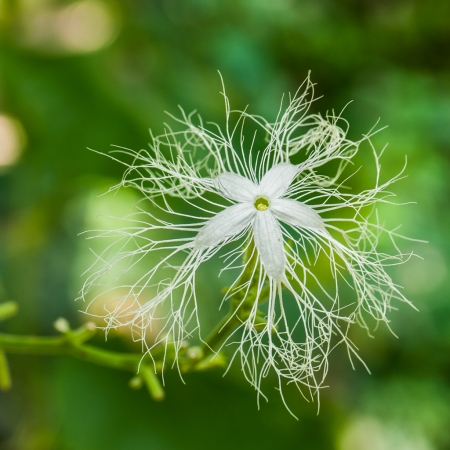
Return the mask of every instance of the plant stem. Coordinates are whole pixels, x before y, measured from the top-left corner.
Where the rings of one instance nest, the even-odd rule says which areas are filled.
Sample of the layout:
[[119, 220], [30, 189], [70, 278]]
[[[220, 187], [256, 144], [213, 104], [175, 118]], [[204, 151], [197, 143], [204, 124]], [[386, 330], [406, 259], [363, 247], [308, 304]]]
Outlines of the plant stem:
[[[235, 328], [247, 320], [252, 306], [255, 300], [251, 294], [243, 298], [240, 289], [230, 296], [231, 307], [229, 313], [224, 317], [220, 321], [206, 340], [202, 346], [203, 354], [205, 357], [215, 351], [213, 349], [221, 344], [231, 335]], [[258, 277], [253, 277], [254, 267], [259, 262], [253, 239], [249, 244], [243, 256], [243, 261], [245, 268], [235, 286], [244, 286], [251, 279], [251, 285], [248, 289], [249, 294], [258, 283]], [[265, 298], [268, 292], [268, 288], [264, 288], [260, 296], [261, 298]]]
[[141, 378], [143, 379], [153, 400], [158, 401], [162, 401], [165, 397], [165, 393], [162, 386], [153, 369], [153, 368], [146, 364], [141, 366], [140, 371]]
[[70, 331], [66, 334], [61, 336], [50, 337], [20, 336], [0, 333], [0, 348], [12, 353], [43, 354], [53, 355], [56, 354], [67, 354], [74, 348], [92, 337], [95, 333], [95, 329], [89, 322], [76, 330]]
[[6, 354], [1, 348], [0, 351], [0, 390], [2, 391], [6, 391], [10, 389], [11, 387], [11, 380], [8, 363], [6, 356]]
[[203, 354], [204, 357], [207, 356], [213, 352], [215, 347], [219, 346], [230, 334], [233, 330], [240, 322], [236, 314], [236, 310], [232, 308], [228, 314], [220, 321], [211, 333], [202, 346]]
[[19, 336], [0, 333], [0, 389], [7, 390], [10, 386], [10, 377], [5, 353], [17, 353], [47, 355], [68, 355], [95, 364], [139, 374], [145, 383], [153, 399], [161, 401], [164, 397], [164, 391], [152, 367], [148, 364], [142, 362], [142, 355], [135, 353], [121, 353], [97, 348], [83, 343], [95, 334], [95, 328], [89, 323], [76, 330], [68, 332], [62, 336], [50, 337]]

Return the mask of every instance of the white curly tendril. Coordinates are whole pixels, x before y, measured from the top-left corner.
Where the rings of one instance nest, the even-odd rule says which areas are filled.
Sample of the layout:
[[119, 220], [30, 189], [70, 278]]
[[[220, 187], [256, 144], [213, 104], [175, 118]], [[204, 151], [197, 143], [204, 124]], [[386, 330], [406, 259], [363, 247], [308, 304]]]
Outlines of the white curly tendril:
[[[175, 131], [168, 127], [163, 135], [151, 138], [150, 150], [135, 151], [119, 147], [115, 150], [133, 158], [129, 163], [116, 159], [127, 167], [122, 182], [113, 188], [132, 187], [141, 192], [149, 204], [126, 218], [133, 225], [110, 231], [99, 231], [95, 237], [112, 238], [112, 243], [99, 255], [82, 290], [82, 299], [95, 286], [113, 283], [90, 301], [90, 307], [102, 297], [107, 299], [104, 316], [107, 331], [127, 324], [149, 354], [156, 345], [173, 345], [176, 353], [200, 326], [196, 288], [196, 273], [200, 266], [214, 256], [222, 256], [222, 270], [230, 270], [235, 280], [225, 291], [223, 302], [234, 301], [237, 320], [235, 330], [222, 344], [234, 350], [232, 361], [239, 358], [245, 377], [260, 393], [261, 380], [271, 371], [278, 376], [280, 392], [286, 382], [306, 387], [312, 395], [318, 393], [328, 369], [327, 357], [335, 344], [344, 343], [350, 356], [358, 354], [347, 335], [348, 325], [356, 321], [365, 328], [367, 316], [386, 322], [391, 300], [407, 301], [385, 270], [385, 266], [402, 262], [409, 256], [401, 254], [395, 243], [396, 233], [385, 229], [378, 221], [376, 203], [387, 202], [390, 195], [386, 188], [401, 177], [401, 173], [385, 183], [380, 182], [380, 157], [370, 143], [369, 134], [356, 143], [346, 139], [348, 125], [340, 116], [307, 114], [313, 98], [313, 85], [308, 78], [273, 123], [243, 111], [231, 111], [225, 92], [226, 124], [224, 131], [216, 124], [205, 126], [198, 115], [181, 113], [181, 118], [171, 117], [184, 129]], [[356, 171], [346, 173], [363, 140], [375, 162], [374, 187], [355, 194], [343, 186]], [[395, 255], [377, 252], [380, 235], [393, 244]], [[141, 269], [131, 283], [115, 286], [116, 277], [132, 274], [138, 265]], [[252, 133], [245, 132], [250, 124]]]

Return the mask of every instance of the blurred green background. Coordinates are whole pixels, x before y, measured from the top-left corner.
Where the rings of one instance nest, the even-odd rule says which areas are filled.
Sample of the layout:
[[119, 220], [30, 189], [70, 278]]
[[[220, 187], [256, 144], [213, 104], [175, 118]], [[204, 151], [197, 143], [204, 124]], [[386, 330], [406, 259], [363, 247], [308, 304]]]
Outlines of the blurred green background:
[[[74, 301], [84, 279], [80, 276], [90, 259], [89, 244], [77, 234], [96, 225], [97, 215], [130, 213], [136, 197], [130, 192], [104, 197], [96, 197], [121, 179], [123, 167], [85, 148], [107, 152], [111, 143], [135, 149], [147, 147], [149, 127], [156, 133], [163, 132], [164, 110], [176, 113], [178, 103], [188, 111], [197, 109], [205, 119], [223, 124], [224, 113], [218, 69], [223, 75], [233, 108], [250, 107], [250, 111], [274, 119], [282, 93], [294, 92], [311, 70], [317, 94], [325, 96], [313, 105], [313, 111], [340, 110], [352, 99], [343, 116], [351, 123], [350, 136], [357, 139], [380, 119], [388, 128], [373, 138], [378, 149], [390, 143], [382, 162], [385, 178], [399, 171], [408, 155], [407, 177], [394, 187], [400, 201], [418, 203], [384, 211], [387, 224], [403, 224], [402, 234], [425, 240], [430, 244], [405, 243], [403, 250], [413, 250], [423, 256], [393, 270], [393, 275], [420, 312], [401, 304], [391, 315], [395, 337], [381, 326], [373, 339], [355, 329], [353, 337], [372, 374], [359, 365], [353, 370], [343, 349], [334, 352], [319, 415], [316, 404], [306, 403], [295, 390], [287, 390], [288, 401], [299, 421], [288, 415], [269, 379], [265, 388], [271, 400], [257, 411], [255, 392], [242, 379], [237, 368], [223, 379], [220, 371], [186, 376], [184, 385], [175, 372], [166, 374], [167, 400], [154, 404], [145, 391], [132, 391], [127, 387], [128, 375], [67, 358], [10, 356], [14, 390], [0, 394], [0, 450], [174, 449], [260, 449], [417, 450], [450, 449], [450, 303], [448, 299], [448, 270], [450, 254], [450, 3], [446, 0], [411, 1], [363, 0], [215, 0], [81, 0], [0, 0], [0, 301], [12, 299], [20, 303], [20, 315], [1, 324], [2, 331], [24, 334], [53, 334], [52, 321], [63, 315], [75, 325], [83, 323], [82, 306]], [[220, 301], [220, 281], [209, 296]], [[124, 344], [116, 337], [107, 343], [111, 349]]]

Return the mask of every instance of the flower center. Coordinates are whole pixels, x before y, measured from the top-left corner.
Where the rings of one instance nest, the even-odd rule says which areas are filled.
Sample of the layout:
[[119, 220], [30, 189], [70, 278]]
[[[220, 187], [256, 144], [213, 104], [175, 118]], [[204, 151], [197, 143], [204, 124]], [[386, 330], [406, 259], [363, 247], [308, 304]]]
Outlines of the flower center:
[[255, 200], [254, 205], [258, 211], [264, 211], [268, 209], [270, 203], [269, 202], [269, 201], [266, 197], [262, 196], [260, 196]]

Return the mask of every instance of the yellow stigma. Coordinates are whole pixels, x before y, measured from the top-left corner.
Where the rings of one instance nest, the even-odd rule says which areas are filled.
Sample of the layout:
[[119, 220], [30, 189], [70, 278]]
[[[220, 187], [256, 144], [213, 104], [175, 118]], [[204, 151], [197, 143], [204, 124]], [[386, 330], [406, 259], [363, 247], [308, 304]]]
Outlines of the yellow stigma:
[[269, 205], [269, 201], [266, 197], [260, 196], [262, 197], [259, 197], [255, 200], [254, 205], [258, 211], [264, 211], [268, 209]]

